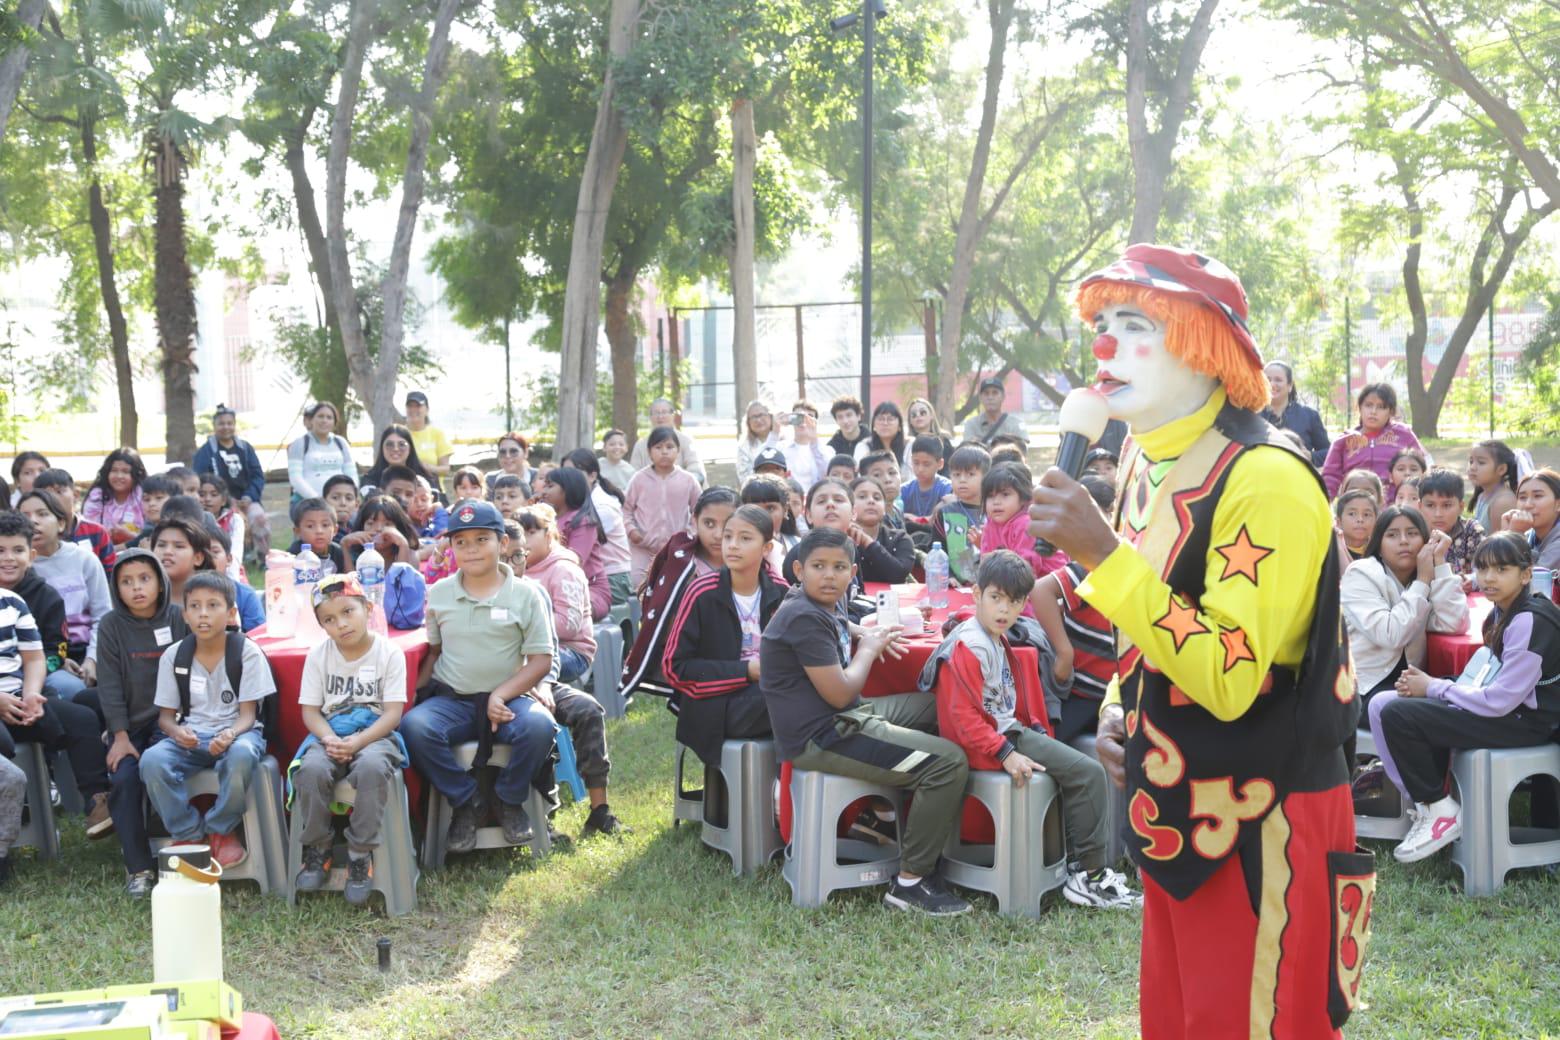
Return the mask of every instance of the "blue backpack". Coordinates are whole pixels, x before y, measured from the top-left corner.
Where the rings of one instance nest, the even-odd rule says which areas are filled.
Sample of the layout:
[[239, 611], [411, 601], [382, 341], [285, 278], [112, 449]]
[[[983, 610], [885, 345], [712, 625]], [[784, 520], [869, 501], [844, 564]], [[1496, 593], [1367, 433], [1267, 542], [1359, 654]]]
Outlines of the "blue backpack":
[[383, 606], [388, 626], [393, 629], [406, 630], [421, 628], [424, 624], [427, 593], [425, 580], [416, 568], [407, 563], [398, 562], [391, 565], [386, 574]]

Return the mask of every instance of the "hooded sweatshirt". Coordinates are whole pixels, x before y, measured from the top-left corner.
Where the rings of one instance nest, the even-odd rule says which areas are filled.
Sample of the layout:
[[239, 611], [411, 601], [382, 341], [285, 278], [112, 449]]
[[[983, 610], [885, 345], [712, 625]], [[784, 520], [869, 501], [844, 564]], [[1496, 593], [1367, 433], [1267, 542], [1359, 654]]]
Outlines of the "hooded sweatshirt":
[[99, 623], [112, 607], [103, 568], [93, 555], [80, 545], [62, 540], [51, 556], [36, 555], [31, 568], [57, 591], [64, 601], [66, 616], [66, 631], [72, 658], [92, 657]]
[[64, 603], [60, 595], [30, 566], [12, 591], [23, 598], [33, 616], [41, 635], [48, 674], [58, 670], [68, 657], [68, 640], [66, 634]]
[[[131, 549], [120, 552], [109, 584], [114, 606], [100, 624], [97, 647], [99, 699], [109, 732], [133, 732], [153, 723], [159, 713], [154, 701], [159, 662], [165, 650], [188, 633], [180, 607], [171, 602], [171, 586], [156, 556], [144, 549]], [[149, 562], [161, 583], [156, 612], [149, 618], [136, 618], [119, 599], [117, 580], [121, 568], [134, 561]]]
[[546, 590], [551, 600], [557, 642], [593, 660], [596, 647], [593, 631], [589, 583], [575, 553], [566, 546], [554, 543], [545, 559], [527, 561], [526, 574]]

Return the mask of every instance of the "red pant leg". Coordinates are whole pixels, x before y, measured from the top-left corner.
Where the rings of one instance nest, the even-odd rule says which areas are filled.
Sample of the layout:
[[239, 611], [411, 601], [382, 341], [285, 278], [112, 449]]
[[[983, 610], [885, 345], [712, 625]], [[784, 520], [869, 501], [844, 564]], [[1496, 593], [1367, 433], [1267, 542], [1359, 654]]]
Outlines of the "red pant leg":
[[1257, 913], [1253, 911], [1242, 858], [1232, 857], [1186, 901], [1176, 901], [1147, 875], [1143, 879], [1145, 901], [1140, 973], [1140, 1024], [1144, 1040], [1220, 1040], [1264, 1036], [1277, 1040], [1320, 1040], [1341, 1035], [1329, 1025], [1327, 1004], [1333, 901], [1327, 866], [1328, 851], [1353, 851], [1352, 803], [1346, 786], [1325, 792], [1290, 795], [1265, 821], [1251, 868], [1261, 871]]

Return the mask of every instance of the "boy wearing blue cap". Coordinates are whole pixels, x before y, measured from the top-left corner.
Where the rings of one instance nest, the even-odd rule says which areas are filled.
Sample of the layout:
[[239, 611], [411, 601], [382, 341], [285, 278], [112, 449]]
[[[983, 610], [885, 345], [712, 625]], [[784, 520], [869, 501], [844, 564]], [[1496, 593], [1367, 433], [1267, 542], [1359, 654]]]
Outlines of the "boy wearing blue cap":
[[[510, 760], [499, 772], [495, 787], [505, 841], [517, 845], [531, 840], [533, 824], [524, 808], [532, 779], [552, 750], [557, 726], [537, 697], [547, 697], [544, 681], [552, 666], [552, 611], [539, 591], [515, 579], [512, 569], [500, 560], [507, 544], [502, 516], [492, 504], [466, 499], [451, 514], [448, 532], [458, 571], [436, 583], [427, 594], [426, 623], [430, 650], [418, 673], [418, 687], [427, 691], [399, 726], [414, 765], [454, 807], [447, 846], [452, 853], [473, 850], [485, 811], [474, 774], [486, 764], [493, 742], [511, 746]], [[462, 768], [454, 755], [456, 746], [475, 740], [480, 747], [471, 771]]]

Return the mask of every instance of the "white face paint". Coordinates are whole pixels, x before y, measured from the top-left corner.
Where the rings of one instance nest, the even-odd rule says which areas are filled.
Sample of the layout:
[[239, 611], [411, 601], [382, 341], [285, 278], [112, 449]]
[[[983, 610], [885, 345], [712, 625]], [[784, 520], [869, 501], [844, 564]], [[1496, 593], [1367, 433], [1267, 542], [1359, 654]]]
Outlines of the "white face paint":
[[1096, 375], [1096, 388], [1106, 397], [1111, 416], [1126, 421], [1135, 432], [1146, 432], [1195, 412], [1204, 405], [1219, 383], [1216, 378], [1197, 372], [1170, 353], [1165, 344], [1165, 326], [1134, 307], [1126, 305], [1110, 305], [1096, 316], [1094, 353], [1099, 362]]

